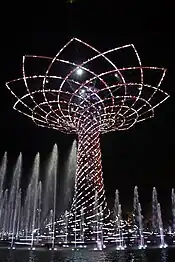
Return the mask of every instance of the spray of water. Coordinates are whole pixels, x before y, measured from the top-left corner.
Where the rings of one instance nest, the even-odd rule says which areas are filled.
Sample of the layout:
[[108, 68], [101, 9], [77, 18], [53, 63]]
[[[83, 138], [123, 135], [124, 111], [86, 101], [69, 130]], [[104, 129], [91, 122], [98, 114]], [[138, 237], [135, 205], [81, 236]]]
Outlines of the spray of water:
[[135, 186], [134, 191], [133, 207], [133, 223], [136, 228], [140, 227], [139, 226], [138, 224], [139, 224], [138, 216], [139, 200], [138, 188], [139, 187]]
[[19, 188], [21, 175], [22, 167], [22, 154], [20, 153], [18, 158], [13, 172], [13, 176], [10, 193], [8, 207], [9, 207], [8, 211], [9, 223], [9, 231], [11, 234], [12, 235], [11, 246], [13, 246], [14, 237], [16, 233], [17, 221], [17, 216], [20, 203], [19, 204], [20, 199], [19, 198], [20, 190]]
[[158, 233], [159, 229], [158, 222], [158, 204], [157, 191], [155, 187], [153, 187], [152, 196], [152, 229], [153, 233]]
[[7, 166], [7, 154], [5, 151], [5, 153], [2, 160], [0, 167], [0, 229], [2, 232], [2, 223], [4, 222], [2, 222], [4, 214], [4, 190], [3, 192], [4, 184], [5, 177]]
[[172, 200], [172, 225], [173, 231], [175, 234], [175, 191], [173, 187], [171, 196]]
[[31, 216], [32, 237], [31, 244], [31, 248], [33, 248], [34, 240], [35, 227], [36, 217], [37, 199], [38, 199], [38, 184], [39, 176], [40, 160], [40, 156], [38, 152], [35, 158], [33, 168], [31, 182], [31, 190], [32, 194], [31, 197], [32, 201], [31, 210], [32, 218]]
[[69, 209], [71, 205], [72, 201], [73, 193], [74, 184], [75, 180], [76, 168], [76, 162], [77, 146], [77, 142], [78, 141], [74, 140], [70, 151], [69, 154], [68, 159], [66, 162], [65, 174], [63, 182], [64, 183], [62, 187], [63, 189], [64, 194], [63, 195], [63, 203], [64, 209]]
[[119, 192], [117, 189], [115, 192], [114, 213], [113, 214], [114, 228], [114, 232], [116, 236], [116, 249], [124, 249], [124, 243], [122, 227], [122, 209], [119, 198]]
[[117, 220], [119, 209], [120, 202], [119, 201], [119, 193], [118, 189], [116, 189], [115, 194], [114, 210], [114, 221], [118, 221]]
[[80, 225], [80, 236], [81, 242], [85, 243], [84, 242], [84, 209], [82, 206], [81, 210], [81, 214]]
[[[36, 228], [40, 229], [41, 228], [42, 214], [42, 183], [40, 180], [38, 184], [38, 190], [37, 188], [38, 193], [37, 204], [36, 213], [37, 211], [36, 218]], [[39, 234], [39, 231], [38, 232]]]
[[30, 215], [31, 207], [31, 199], [32, 201], [31, 197], [32, 199], [31, 194], [32, 191], [31, 186], [32, 188], [31, 182], [28, 186], [25, 200], [24, 205], [23, 218], [25, 218], [24, 220], [24, 224], [23, 226], [25, 233], [27, 239], [28, 234], [30, 231], [30, 221], [31, 213]]
[[46, 174], [44, 190], [43, 209], [43, 215], [42, 220], [44, 221], [44, 225], [48, 224], [47, 223], [47, 217], [49, 216], [50, 210], [53, 210], [53, 213], [56, 208], [57, 207], [53, 205], [56, 205], [56, 195], [57, 181], [57, 177], [58, 159], [58, 151], [56, 143], [53, 148], [47, 164], [46, 170]]
[[65, 231], [64, 229], [65, 238], [64, 243], [67, 244], [68, 240], [68, 212], [66, 209], [64, 216], [64, 223], [65, 229], [64, 227]]
[[0, 198], [1, 200], [3, 189], [5, 176], [7, 167], [7, 152], [5, 152], [0, 166]]
[[161, 209], [160, 203], [158, 203], [157, 206], [158, 222], [159, 229], [160, 239], [160, 246], [161, 248], [166, 246], [164, 239], [164, 231], [162, 218]]
[[7, 213], [8, 209], [7, 210], [8, 202], [8, 189], [6, 189], [4, 193], [4, 194], [1, 204], [1, 213], [0, 228], [2, 233], [1, 235], [1, 239], [3, 239], [3, 237], [6, 233], [7, 235], [8, 229], [8, 223], [7, 225], [8, 219], [8, 211]]
[[121, 249], [124, 249], [124, 241], [123, 237], [122, 224], [122, 211], [121, 204], [119, 204], [118, 215], [118, 228], [119, 242], [119, 247], [117, 248]]
[[21, 204], [22, 200], [22, 191], [20, 188], [18, 193], [17, 200], [17, 222], [16, 235], [16, 239], [18, 239], [19, 235], [20, 230], [21, 232], [21, 221], [22, 223], [21, 216], [22, 218], [21, 214], [22, 202]]
[[12, 234], [11, 247], [12, 249], [14, 242], [14, 240], [15, 236], [16, 238], [18, 237], [19, 223], [19, 215], [21, 204], [21, 190], [20, 188], [18, 193], [17, 191], [16, 202], [14, 213], [13, 224]]
[[47, 207], [44, 207], [45, 211], [45, 215], [46, 214], [52, 210], [53, 210], [52, 225], [52, 249], [54, 249], [55, 243], [55, 232], [56, 214], [56, 210], [57, 192], [57, 178], [58, 160], [58, 152], [57, 145], [55, 144], [52, 151], [48, 164], [47, 171], [47, 180], [46, 178], [47, 183], [45, 199], [47, 199], [46, 206]]
[[140, 239], [139, 248], [144, 248], [145, 246], [144, 240], [143, 229], [143, 223], [142, 210], [140, 202], [138, 205], [138, 213], [139, 227], [139, 235]]

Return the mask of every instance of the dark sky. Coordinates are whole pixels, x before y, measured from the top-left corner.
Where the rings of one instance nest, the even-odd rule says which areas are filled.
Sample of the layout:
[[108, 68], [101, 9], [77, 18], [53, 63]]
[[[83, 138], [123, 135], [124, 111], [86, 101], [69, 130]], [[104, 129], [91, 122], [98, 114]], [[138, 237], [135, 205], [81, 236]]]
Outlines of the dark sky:
[[[31, 7], [22, 7], [21, 12], [15, 11], [11, 8], [8, 17], [8, 23], [4, 22], [1, 34], [1, 93], [0, 114], [1, 118], [0, 133], [0, 158], [7, 149], [12, 163], [20, 151], [24, 152], [25, 163], [29, 166], [36, 152], [40, 151], [44, 160], [49, 154], [54, 143], [57, 143], [64, 160], [73, 140], [73, 136], [68, 136], [56, 131], [37, 127], [31, 120], [11, 109], [15, 100], [5, 86], [5, 82], [21, 76], [22, 55], [27, 54], [54, 56], [59, 49], [73, 36], [78, 37], [94, 46], [101, 51], [125, 44], [133, 43], [137, 49], [144, 65], [158, 66], [168, 68], [167, 74], [161, 87], [172, 96], [155, 111], [155, 118], [135, 125], [131, 130], [124, 132], [117, 132], [104, 135], [101, 139], [105, 185], [109, 200], [113, 197], [115, 189], [119, 188], [123, 202], [127, 203], [131, 201], [133, 186], [137, 184], [140, 188], [140, 192], [143, 202], [150, 202], [152, 186], [157, 186], [160, 198], [163, 203], [170, 197], [171, 187], [175, 185], [175, 141], [174, 137], [175, 131], [174, 125], [175, 119], [175, 88], [174, 83], [175, 67], [174, 63], [175, 55], [174, 47], [175, 43], [173, 37], [175, 33], [173, 26], [173, 4], [162, 6], [153, 6], [144, 4], [140, 6], [133, 4], [127, 6], [125, 1], [117, 6], [107, 1], [102, 6], [101, 1], [93, 1], [94, 5], [82, 0], [76, 3], [57, 6], [45, 6], [44, 10]], [[27, 11], [22, 13], [23, 9]]]

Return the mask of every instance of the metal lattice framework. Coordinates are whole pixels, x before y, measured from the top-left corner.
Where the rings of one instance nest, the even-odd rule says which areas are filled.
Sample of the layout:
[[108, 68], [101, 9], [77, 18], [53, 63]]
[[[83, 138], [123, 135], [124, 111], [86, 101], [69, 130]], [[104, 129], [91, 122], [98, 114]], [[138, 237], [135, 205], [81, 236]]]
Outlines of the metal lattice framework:
[[[17, 99], [14, 109], [29, 117], [38, 125], [44, 127], [52, 128], [68, 134], [78, 134], [78, 142], [77, 165], [75, 184], [75, 192], [73, 200], [72, 209], [79, 217], [82, 207], [86, 214], [86, 218], [92, 218], [94, 215], [94, 205], [102, 208], [98, 209], [105, 211], [106, 205], [101, 162], [100, 135], [110, 131], [121, 130], [126, 130], [132, 127], [136, 122], [140, 122], [154, 116], [154, 109], [168, 98], [168, 94], [163, 91], [159, 88], [165, 75], [166, 70], [164, 68], [152, 67], [143, 67], [139, 56], [133, 44], [118, 47], [102, 53], [93, 47], [77, 38], [73, 38], [60, 50], [54, 58], [42, 56], [34, 56], [28, 55], [23, 57], [23, 65], [22, 67], [23, 77], [6, 83], [7, 87]], [[82, 57], [71, 51], [71, 47], [80, 45], [83, 49], [83, 53]], [[29, 61], [38, 65], [37, 72], [33, 72], [35, 67], [30, 65], [29, 68], [32, 72], [27, 72], [26, 66]], [[154, 80], [155, 86], [149, 83]], [[95, 197], [97, 191], [98, 197]], [[65, 58], [67, 53], [68, 59]]]

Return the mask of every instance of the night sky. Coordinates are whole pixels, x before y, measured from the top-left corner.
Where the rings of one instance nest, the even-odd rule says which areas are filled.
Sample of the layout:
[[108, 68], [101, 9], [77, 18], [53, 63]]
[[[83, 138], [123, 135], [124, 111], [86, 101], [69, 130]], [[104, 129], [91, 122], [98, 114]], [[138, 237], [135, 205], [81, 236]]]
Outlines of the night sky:
[[27, 54], [54, 56], [61, 47], [72, 37], [77, 37], [103, 51], [120, 45], [133, 43], [138, 51], [144, 66], [164, 67], [168, 69], [166, 76], [161, 86], [162, 89], [169, 93], [171, 97], [155, 111], [155, 118], [136, 124], [130, 131], [110, 133], [101, 137], [102, 156], [105, 186], [109, 203], [111, 205], [116, 187], [120, 190], [121, 199], [126, 208], [133, 203], [131, 199], [134, 185], [139, 185], [141, 200], [147, 210], [151, 197], [151, 190], [153, 186], [157, 187], [161, 203], [166, 207], [170, 205], [171, 186], [175, 186], [175, 141], [174, 137], [175, 131], [174, 125], [175, 119], [175, 88], [174, 84], [175, 68], [175, 56], [173, 35], [175, 31], [173, 27], [173, 17], [171, 4], [167, 6], [136, 6], [130, 5], [126, 7], [126, 1], [117, 7], [107, 2], [102, 5], [100, 1], [94, 1], [93, 5], [84, 0], [56, 7], [48, 7], [47, 11], [37, 11], [30, 6], [27, 13], [14, 13], [11, 7], [8, 18], [8, 23], [4, 22], [3, 31], [1, 35], [1, 92], [0, 115], [1, 122], [0, 129], [0, 157], [3, 157], [4, 150], [8, 152], [11, 165], [21, 150], [24, 154], [24, 164], [29, 168], [35, 155], [39, 151], [44, 162], [56, 142], [59, 147], [61, 161], [65, 161], [74, 137], [50, 129], [37, 127], [30, 119], [20, 114], [12, 109], [15, 99], [5, 87], [5, 82], [22, 76], [22, 55]]

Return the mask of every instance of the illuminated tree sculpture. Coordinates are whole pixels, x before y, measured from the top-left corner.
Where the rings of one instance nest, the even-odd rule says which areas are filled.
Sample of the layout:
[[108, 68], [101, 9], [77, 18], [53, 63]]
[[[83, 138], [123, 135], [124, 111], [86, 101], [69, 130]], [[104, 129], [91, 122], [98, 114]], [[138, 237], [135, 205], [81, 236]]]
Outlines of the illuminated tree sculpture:
[[100, 135], [112, 131], [129, 129], [137, 122], [143, 121], [154, 116], [154, 109], [168, 98], [168, 94], [158, 88], [159, 87], [165, 75], [166, 69], [155, 67], [143, 67], [140, 59], [135, 47], [131, 44], [115, 48], [111, 50], [101, 53], [93, 47], [77, 38], [73, 38], [60, 50], [54, 58], [42, 56], [34, 56], [28, 55], [23, 57], [23, 65], [22, 67], [23, 77], [9, 82], [6, 85], [11, 92], [17, 99], [14, 109], [31, 118], [37, 125], [55, 129], [68, 134], [77, 134], [78, 138], [77, 167], [75, 181], [75, 188], [71, 212], [80, 218], [82, 207], [84, 212], [84, 218], [88, 221], [92, 219], [96, 214], [94, 207], [104, 213], [107, 208], [104, 189], [102, 170], [100, 143]]

